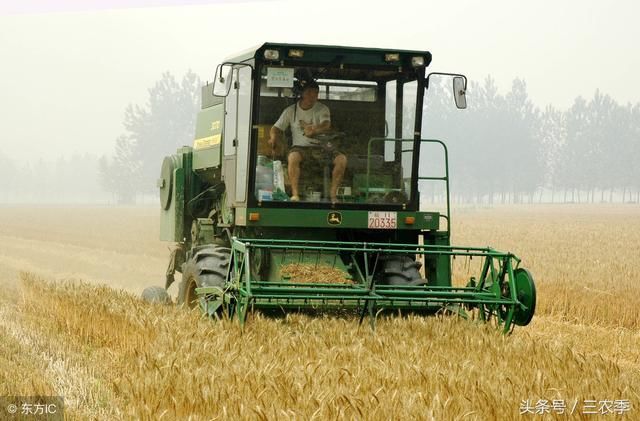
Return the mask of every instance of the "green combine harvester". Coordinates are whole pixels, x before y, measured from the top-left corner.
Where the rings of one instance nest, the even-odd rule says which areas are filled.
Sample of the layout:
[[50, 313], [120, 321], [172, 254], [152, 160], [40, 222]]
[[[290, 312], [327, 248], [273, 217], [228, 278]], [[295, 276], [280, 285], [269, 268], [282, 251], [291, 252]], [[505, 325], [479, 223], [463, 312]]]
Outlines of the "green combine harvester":
[[[380, 311], [435, 313], [442, 310], [494, 323], [507, 333], [516, 325], [528, 325], [535, 311], [536, 296], [533, 278], [515, 255], [489, 248], [452, 246], [448, 157], [445, 142], [422, 139], [422, 118], [425, 95], [432, 77], [451, 78], [456, 107], [466, 108], [466, 76], [455, 74], [425, 72], [432, 59], [430, 52], [313, 45], [268, 43], [227, 59], [217, 67], [214, 83], [204, 86], [193, 147], [184, 147], [164, 159], [158, 184], [161, 202], [161, 239], [175, 244], [168, 267], [165, 287], [149, 287], [142, 294], [149, 301], [171, 301], [166, 291], [174, 281], [175, 271], [182, 273], [177, 301], [180, 306], [199, 307], [209, 316], [237, 318], [242, 326], [249, 311], [348, 310], [374, 323]], [[452, 286], [452, 260], [457, 257], [481, 259], [481, 271], [461, 286]], [[419, 188], [437, 183], [447, 201], [442, 210], [421, 211]], [[438, 156], [438, 175], [421, 175], [421, 150], [430, 163]], [[310, 102], [324, 105], [306, 122]], [[300, 135], [305, 137], [309, 144], [300, 150]], [[309, 91], [318, 101], [308, 100]]]

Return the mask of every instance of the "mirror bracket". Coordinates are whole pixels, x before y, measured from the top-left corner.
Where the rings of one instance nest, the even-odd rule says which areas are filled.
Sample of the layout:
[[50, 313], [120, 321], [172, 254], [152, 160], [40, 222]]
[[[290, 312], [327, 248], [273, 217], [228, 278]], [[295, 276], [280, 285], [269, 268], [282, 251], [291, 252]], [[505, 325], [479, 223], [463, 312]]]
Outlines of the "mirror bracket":
[[[229, 78], [232, 78], [231, 72], [234, 67], [250, 67], [253, 74], [254, 66], [248, 63], [236, 62], [232, 62], [226, 61], [217, 65], [215, 73], [212, 91], [213, 96], [224, 97], [228, 96], [231, 88], [231, 84], [229, 82]], [[229, 67], [229, 71], [227, 72], [226, 77], [223, 73], [225, 68]], [[238, 86], [236, 81], [233, 87], [237, 89]]]
[[465, 75], [461, 74], [442, 72], [433, 72], [428, 74], [425, 80], [425, 89], [429, 89], [429, 80], [432, 75], [441, 76], [448, 76], [453, 77], [453, 90], [454, 98], [457, 108], [462, 109], [466, 109], [466, 101], [467, 79]]

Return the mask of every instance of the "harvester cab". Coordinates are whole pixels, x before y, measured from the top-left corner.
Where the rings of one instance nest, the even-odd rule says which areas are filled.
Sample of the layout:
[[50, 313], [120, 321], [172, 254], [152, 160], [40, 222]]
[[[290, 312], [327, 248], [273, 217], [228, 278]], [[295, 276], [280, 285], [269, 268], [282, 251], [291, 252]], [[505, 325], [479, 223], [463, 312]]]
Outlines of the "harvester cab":
[[[535, 310], [535, 287], [529, 271], [518, 267], [519, 259], [512, 254], [481, 247], [454, 247], [450, 245], [449, 169], [446, 144], [439, 140], [422, 139], [423, 105], [430, 78], [434, 75], [452, 77], [454, 101], [459, 108], [466, 107], [466, 77], [459, 75], [425, 72], [431, 61], [430, 52], [308, 45], [268, 43], [232, 57], [217, 66], [214, 82], [202, 87], [202, 108], [199, 113], [193, 147], [184, 147], [164, 159], [158, 184], [161, 201], [161, 240], [175, 243], [168, 268], [165, 288], [154, 287], [144, 291], [147, 298], [164, 299], [176, 271], [181, 273], [177, 302], [188, 307], [198, 306], [208, 315], [237, 317], [243, 325], [248, 309], [298, 309], [351, 308], [374, 321], [380, 309], [431, 312], [447, 309], [466, 316], [495, 321], [504, 330], [529, 323]], [[453, 286], [451, 258], [457, 256], [482, 258], [482, 270], [465, 285]], [[442, 211], [421, 209], [419, 187], [426, 183], [440, 183], [445, 203]], [[420, 172], [421, 150], [439, 150], [441, 174], [426, 176]], [[300, 97], [309, 82], [314, 84], [322, 117], [310, 116]], [[291, 151], [295, 150], [302, 159], [296, 173], [292, 172]], [[306, 132], [303, 126], [324, 123], [323, 133]], [[347, 167], [336, 172], [336, 156], [343, 156]], [[285, 134], [276, 142], [272, 142], [274, 126]], [[288, 128], [276, 124], [290, 112]], [[291, 193], [295, 177], [299, 194]]]

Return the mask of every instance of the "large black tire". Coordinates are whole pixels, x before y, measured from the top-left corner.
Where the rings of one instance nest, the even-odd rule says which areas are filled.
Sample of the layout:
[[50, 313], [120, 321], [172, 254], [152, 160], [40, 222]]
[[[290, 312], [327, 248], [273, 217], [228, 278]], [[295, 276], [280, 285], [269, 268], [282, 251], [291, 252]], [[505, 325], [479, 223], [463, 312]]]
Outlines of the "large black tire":
[[212, 286], [223, 288], [224, 286], [230, 259], [230, 249], [225, 247], [217, 246], [212, 246], [197, 251], [194, 256], [183, 265], [182, 278], [179, 288], [177, 304], [187, 308], [192, 308], [197, 306], [197, 297], [195, 289], [199, 287]]
[[380, 282], [383, 284], [392, 285], [412, 285], [416, 286], [425, 285], [429, 282], [422, 277], [419, 271], [422, 265], [422, 264], [411, 257], [406, 255], [389, 255], [381, 257], [382, 265], [382, 270]]
[[150, 303], [167, 304], [173, 303], [170, 297], [165, 288], [158, 286], [152, 286], [144, 289], [142, 293], [141, 298], [145, 301]]

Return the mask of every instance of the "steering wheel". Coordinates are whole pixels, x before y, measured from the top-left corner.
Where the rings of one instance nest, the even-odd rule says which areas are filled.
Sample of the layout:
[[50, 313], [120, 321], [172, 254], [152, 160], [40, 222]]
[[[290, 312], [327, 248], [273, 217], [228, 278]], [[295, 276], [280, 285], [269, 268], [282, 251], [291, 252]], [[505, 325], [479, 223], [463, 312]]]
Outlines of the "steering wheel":
[[313, 137], [314, 140], [322, 141], [323, 142], [327, 142], [338, 139], [344, 138], [346, 134], [345, 132], [329, 132], [325, 133], [319, 134]]
[[330, 152], [337, 148], [337, 141], [345, 137], [347, 133], [343, 132], [329, 132], [316, 135], [312, 138], [314, 145], [323, 149]]

